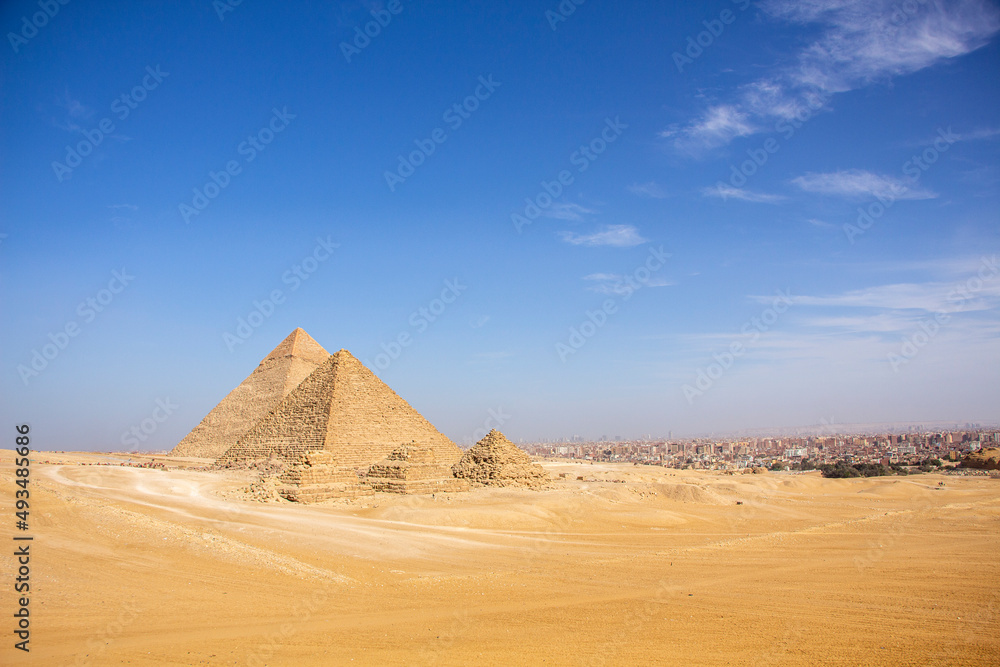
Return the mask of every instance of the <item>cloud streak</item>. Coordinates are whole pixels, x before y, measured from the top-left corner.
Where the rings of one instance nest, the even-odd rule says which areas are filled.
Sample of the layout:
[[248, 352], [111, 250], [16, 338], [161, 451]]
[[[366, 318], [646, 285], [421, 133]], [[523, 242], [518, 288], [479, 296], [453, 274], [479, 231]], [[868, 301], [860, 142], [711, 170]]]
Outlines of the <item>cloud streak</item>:
[[955, 0], [948, 2], [914, 1], [909, 13], [895, 0], [852, 1], [846, 0], [765, 0], [759, 7], [777, 21], [816, 28], [819, 32], [812, 42], [795, 53], [771, 76], [761, 78], [741, 87], [733, 100], [711, 106], [685, 126], [660, 135], [672, 137], [677, 151], [694, 154], [724, 145], [736, 138], [762, 131], [778, 120], [791, 118], [821, 106], [832, 95], [856, 89], [895, 76], [904, 76], [982, 48], [1000, 28], [1000, 12], [988, 0]]
[[627, 186], [627, 190], [634, 195], [657, 199], [667, 198], [668, 194], [661, 186], [654, 182], [638, 183]]
[[760, 193], [745, 189], [732, 187], [721, 183], [716, 186], [703, 188], [701, 192], [703, 196], [710, 197], [719, 198], [723, 200], [727, 200], [731, 198], [754, 203], [778, 203], [786, 198], [779, 195]]
[[610, 225], [601, 231], [586, 235], [579, 235], [573, 232], [567, 231], [559, 233], [562, 240], [572, 245], [592, 246], [632, 247], [649, 241], [642, 237], [634, 226], [628, 225]]
[[855, 169], [828, 173], [808, 173], [792, 180], [793, 184], [806, 192], [857, 199], [878, 198], [892, 200], [899, 199], [920, 200], [936, 198], [937, 194], [927, 190], [915, 187], [912, 182], [889, 176], [880, 175], [867, 171]]
[[585, 215], [591, 215], [597, 212], [577, 204], [568, 202], [555, 202], [541, 213], [548, 218], [572, 221], [578, 221], [583, 220]]

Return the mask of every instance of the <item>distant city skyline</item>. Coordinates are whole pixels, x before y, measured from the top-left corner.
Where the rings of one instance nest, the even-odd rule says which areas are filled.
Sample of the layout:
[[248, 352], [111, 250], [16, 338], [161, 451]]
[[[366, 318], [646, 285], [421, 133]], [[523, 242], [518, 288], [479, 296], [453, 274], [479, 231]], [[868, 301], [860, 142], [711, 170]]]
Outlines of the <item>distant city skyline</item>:
[[1, 418], [30, 424], [43, 449], [122, 449], [123, 435], [146, 422], [142, 449], [170, 450], [291, 331], [300, 326], [330, 352], [346, 348], [453, 441], [466, 444], [495, 426], [516, 443], [580, 435], [701, 434], [848, 424], [1000, 421], [1000, 52], [1000, 9], [994, 0], [833, 2], [723, 0], [701, 3], [474, 3], [453, 7], [396, 1], [311, 3], [63, 4], [40, 19], [38, 2], [3, 3], [0, 253]]

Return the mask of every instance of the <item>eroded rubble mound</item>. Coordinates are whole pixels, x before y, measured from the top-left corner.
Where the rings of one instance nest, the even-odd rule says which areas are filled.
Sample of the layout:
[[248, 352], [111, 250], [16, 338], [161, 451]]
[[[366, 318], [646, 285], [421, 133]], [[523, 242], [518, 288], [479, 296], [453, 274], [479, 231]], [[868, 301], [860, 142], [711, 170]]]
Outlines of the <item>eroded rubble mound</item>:
[[451, 468], [456, 478], [467, 479], [472, 486], [523, 486], [535, 488], [545, 485], [549, 480], [548, 475], [540, 465], [533, 463], [529, 455], [512, 443], [500, 432], [494, 429], [464, 454], [459, 462]]
[[1000, 469], [1000, 448], [992, 448], [984, 448], [974, 452], [965, 457], [962, 462], [962, 467], [990, 470], [996, 470]]

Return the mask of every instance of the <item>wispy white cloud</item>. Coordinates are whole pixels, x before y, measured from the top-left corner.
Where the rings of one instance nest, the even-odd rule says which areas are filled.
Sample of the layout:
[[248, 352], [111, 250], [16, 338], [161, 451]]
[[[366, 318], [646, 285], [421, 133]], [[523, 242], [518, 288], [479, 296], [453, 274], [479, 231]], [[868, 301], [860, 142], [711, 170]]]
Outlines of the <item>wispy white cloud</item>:
[[688, 124], [661, 135], [673, 138], [675, 147], [682, 152], [695, 153], [726, 144], [734, 138], [761, 131], [781, 119], [789, 119], [808, 108], [817, 109], [832, 95], [859, 88], [890, 77], [907, 75], [969, 53], [984, 46], [1000, 27], [1000, 12], [990, 0], [916, 1], [910, 13], [896, 0], [766, 0], [759, 5], [764, 12], [777, 20], [817, 27], [819, 32], [812, 42], [794, 54], [772, 74], [741, 87], [732, 100], [713, 105]]
[[675, 139], [675, 146], [684, 152], [697, 154], [706, 149], [710, 149], [726, 144], [737, 137], [753, 134], [756, 130], [749, 121], [748, 114], [731, 105], [720, 105], [711, 107], [704, 112], [699, 119], [683, 130], [680, 136]]
[[72, 96], [67, 87], [62, 94], [55, 99], [55, 106], [60, 109], [59, 118], [52, 118], [52, 124], [60, 129], [72, 132], [81, 132], [84, 128], [79, 124], [89, 119], [94, 115], [94, 110], [78, 99]]
[[894, 177], [876, 174], [868, 171], [854, 169], [827, 173], [808, 173], [792, 180], [793, 184], [806, 192], [860, 199], [875, 197], [892, 200], [902, 199], [919, 200], [935, 198], [938, 194], [916, 187], [913, 182]]
[[1000, 128], [996, 127], [981, 127], [960, 132], [955, 132], [952, 126], [945, 128], [941, 128], [933, 134], [928, 136], [924, 136], [916, 140], [907, 141], [902, 145], [910, 147], [921, 147], [932, 146], [935, 142], [939, 142], [943, 138], [951, 143], [962, 142], [987, 141], [993, 140], [1000, 137]]
[[703, 196], [719, 198], [725, 200], [732, 198], [755, 203], [776, 203], [786, 199], [783, 196], [756, 192], [741, 188], [737, 188], [720, 183], [716, 186], [703, 188], [701, 192]]
[[667, 287], [676, 285], [677, 283], [673, 281], [668, 280], [664, 278], [652, 277], [644, 284], [647, 287]]
[[[941, 312], [951, 312], [957, 309], [967, 312], [1000, 309], [1000, 278], [994, 278], [981, 282], [981, 287], [974, 291], [961, 292], [957, 289], [962, 285], [955, 282], [903, 283], [877, 286], [844, 292], [840, 294], [824, 296], [797, 295], [789, 298], [795, 306], [803, 306], [843, 308], [879, 309], [900, 311], [913, 310], [930, 313]], [[752, 299], [761, 303], [771, 303], [773, 296], [753, 296]]]
[[806, 221], [807, 223], [816, 227], [827, 229], [834, 228], [838, 228], [831, 223], [815, 218], [811, 218]]
[[583, 220], [585, 215], [591, 215], [597, 213], [595, 211], [574, 203], [566, 202], [554, 202], [552, 205], [543, 211], [543, 215], [550, 218], [565, 220], [576, 221]]
[[[629, 286], [624, 275], [612, 273], [593, 273], [582, 278], [593, 283], [586, 289], [602, 294], [622, 294], [633, 290], [635, 286]], [[674, 286], [676, 283], [661, 277], [653, 277], [643, 284], [644, 287], [663, 287]]]
[[583, 277], [584, 280], [599, 281], [611, 281], [620, 279], [622, 277], [618, 274], [608, 273], [594, 273]]
[[561, 232], [560, 236], [564, 241], [573, 245], [596, 246], [631, 247], [644, 243], [648, 240], [643, 238], [635, 227], [630, 225], [610, 225], [601, 231], [586, 235], [581, 235], [568, 231]]
[[991, 140], [1000, 136], [1000, 128], [993, 127], [995, 128], [980, 128], [959, 134], [959, 141], [968, 141]]
[[889, 76], [906, 75], [983, 47], [1000, 26], [997, 9], [987, 0], [959, 0], [948, 2], [916, 2], [912, 12], [906, 12], [896, 0], [869, 0], [863, 3], [844, 0], [766, 0], [760, 7], [775, 17], [798, 23], [819, 25], [823, 31], [817, 40], [798, 54], [798, 64], [789, 74], [793, 82], [833, 93], [846, 91]]
[[668, 194], [660, 185], [654, 182], [648, 182], [646, 183], [639, 183], [630, 185], [626, 188], [630, 193], [641, 196], [658, 199], [666, 198]]

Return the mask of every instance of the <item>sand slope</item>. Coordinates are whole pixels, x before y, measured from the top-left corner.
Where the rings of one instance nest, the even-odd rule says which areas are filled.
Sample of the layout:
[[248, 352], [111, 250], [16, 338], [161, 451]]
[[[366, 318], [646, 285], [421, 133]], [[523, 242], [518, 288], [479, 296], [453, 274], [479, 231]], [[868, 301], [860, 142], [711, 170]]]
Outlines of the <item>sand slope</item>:
[[[387, 664], [471, 664], [996, 665], [1000, 659], [998, 577], [1000, 566], [1000, 480], [930, 476], [826, 481], [815, 474], [728, 476], [621, 465], [544, 464], [552, 477], [568, 473], [549, 490], [500, 489], [411, 497], [380, 493], [372, 499], [307, 506], [253, 503], [223, 497], [251, 478], [179, 468], [161, 470], [76, 465], [116, 456], [39, 454], [34, 458], [64, 461], [67, 465], [33, 465], [32, 654], [0, 647], [2, 664], [267, 665]], [[0, 451], [0, 507], [12, 517], [12, 455]], [[11, 581], [14, 558], [0, 555], [0, 578]]]

